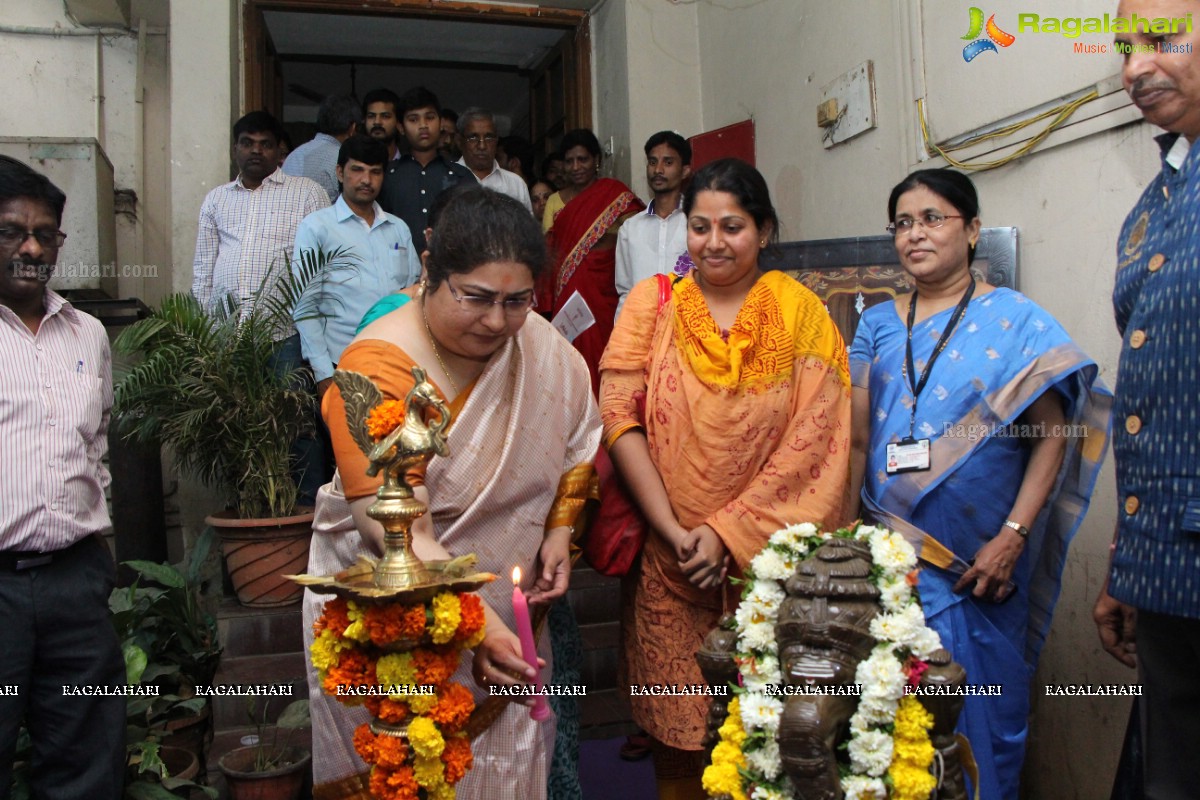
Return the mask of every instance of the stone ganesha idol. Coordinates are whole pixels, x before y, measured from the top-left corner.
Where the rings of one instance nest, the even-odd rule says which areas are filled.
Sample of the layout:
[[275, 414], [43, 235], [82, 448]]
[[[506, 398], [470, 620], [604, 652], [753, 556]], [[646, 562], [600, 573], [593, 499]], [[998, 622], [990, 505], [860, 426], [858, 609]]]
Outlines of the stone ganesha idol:
[[[858, 664], [869, 656], [877, 641], [869, 633], [872, 620], [880, 613], [879, 591], [870, 579], [872, 564], [870, 547], [865, 543], [841, 538], [826, 541], [799, 565], [785, 584], [786, 598], [781, 604], [775, 630], [785, 699], [777, 735], [782, 768], [794, 787], [794, 796], [806, 800], [842, 800], [838, 758], [849, 735], [849, 723], [860, 701], [853, 687]], [[967, 800], [955, 727], [964, 699], [953, 690], [966, 684], [965, 672], [944, 649], [934, 652], [920, 681], [921, 693], [918, 699], [935, 720], [929, 738], [935, 749], [935, 773], [942, 780], [936, 794], [939, 800]], [[726, 685], [737, 680], [738, 671], [734, 658], [737, 633], [719, 628], [710, 632], [696, 658], [710, 685]], [[708, 735], [704, 743], [711, 749], [718, 739], [717, 730], [725, 720], [729, 698], [715, 698], [708, 719]], [[847, 692], [800, 694], [797, 690], [847, 686]]]

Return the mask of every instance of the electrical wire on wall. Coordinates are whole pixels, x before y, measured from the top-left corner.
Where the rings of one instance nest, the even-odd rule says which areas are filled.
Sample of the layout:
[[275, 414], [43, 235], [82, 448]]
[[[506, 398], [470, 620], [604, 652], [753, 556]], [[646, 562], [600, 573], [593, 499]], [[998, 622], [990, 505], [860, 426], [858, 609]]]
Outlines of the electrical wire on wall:
[[[1084, 94], [1026, 119], [958, 141], [939, 145], [931, 140], [926, 119], [923, 99], [918, 99], [917, 108], [923, 142], [927, 153], [932, 156], [940, 156], [951, 166], [966, 171], [984, 171], [1002, 167], [1031, 152], [1054, 131], [1064, 126], [1077, 110], [1100, 96], [1099, 91], [1094, 87]], [[1015, 151], [1003, 157], [989, 161], [960, 161], [954, 158], [951, 153], [963, 150], [983, 142], [1005, 138], [1024, 130], [1030, 126], [1047, 119], [1051, 120], [1045, 127]]]

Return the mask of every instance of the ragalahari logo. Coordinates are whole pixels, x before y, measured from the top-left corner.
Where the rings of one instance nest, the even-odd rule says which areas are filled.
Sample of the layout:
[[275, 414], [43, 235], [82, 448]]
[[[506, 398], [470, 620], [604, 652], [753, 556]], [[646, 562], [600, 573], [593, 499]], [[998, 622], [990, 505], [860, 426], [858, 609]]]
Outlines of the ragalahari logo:
[[[963, 54], [964, 60], [969, 63], [980, 54], [987, 51], [998, 52], [997, 47], [1009, 47], [1015, 40], [1015, 36], [1004, 31], [996, 24], [994, 14], [987, 18], [986, 26], [984, 20], [984, 12], [978, 7], [969, 8], [970, 22], [968, 33], [961, 38], [965, 40], [972, 40], [964, 47]], [[986, 30], [987, 38], [978, 38]]]

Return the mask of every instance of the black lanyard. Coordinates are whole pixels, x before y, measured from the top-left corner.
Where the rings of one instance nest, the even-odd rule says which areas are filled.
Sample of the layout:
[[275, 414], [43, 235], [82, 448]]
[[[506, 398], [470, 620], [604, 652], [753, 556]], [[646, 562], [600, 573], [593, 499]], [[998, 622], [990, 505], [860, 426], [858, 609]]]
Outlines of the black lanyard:
[[976, 287], [976, 281], [972, 275], [970, 282], [926, 364], [915, 386], [912, 385], [912, 377], [916, 374], [913, 355], [912, 338], [918, 295], [915, 289], [912, 293], [907, 319], [906, 357], [904, 374], [913, 396], [913, 402], [910, 412], [910, 427], [909, 440], [913, 439], [918, 398], [926, 384], [935, 362], [946, 346], [953, 332], [963, 315]]

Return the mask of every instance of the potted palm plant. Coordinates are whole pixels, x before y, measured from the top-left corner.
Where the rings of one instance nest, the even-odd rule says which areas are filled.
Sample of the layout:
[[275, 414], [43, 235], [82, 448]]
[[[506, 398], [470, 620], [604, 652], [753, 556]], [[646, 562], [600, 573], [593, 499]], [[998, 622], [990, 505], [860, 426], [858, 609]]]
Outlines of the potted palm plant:
[[205, 520], [220, 532], [227, 567], [241, 604], [266, 608], [298, 602], [302, 590], [280, 576], [305, 570], [312, 519], [311, 509], [296, 507], [297, 487], [292, 477], [290, 447], [297, 438], [311, 431], [316, 406], [305, 366], [283, 370], [276, 368], [277, 332], [291, 324], [295, 310], [304, 318], [305, 287], [317, 274], [346, 267], [341, 251], [326, 252], [309, 250], [258, 291], [247, 312], [232, 298], [213, 310], [203, 308], [189, 293], [169, 295], [155, 312], [125, 329], [114, 343], [114, 350], [138, 360], [115, 388], [114, 417], [123, 434], [146, 442], [160, 441], [173, 452], [178, 469], [225, 494], [228, 506]]

